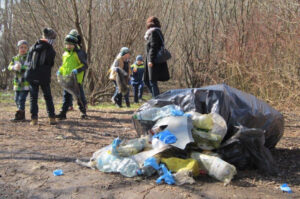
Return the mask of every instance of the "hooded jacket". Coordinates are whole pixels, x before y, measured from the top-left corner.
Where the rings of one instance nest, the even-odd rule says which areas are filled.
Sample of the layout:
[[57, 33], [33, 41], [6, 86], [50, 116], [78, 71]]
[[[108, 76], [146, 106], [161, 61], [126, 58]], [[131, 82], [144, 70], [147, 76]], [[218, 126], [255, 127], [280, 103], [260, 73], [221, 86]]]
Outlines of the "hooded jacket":
[[52, 82], [51, 81], [51, 70], [54, 64], [54, 61], [56, 53], [53, 48], [52, 45], [47, 42], [47, 40], [39, 40], [30, 48], [26, 62], [26, 65], [28, 65], [28, 68], [25, 74], [25, 77], [28, 82], [33, 83], [38, 83], [43, 84]]

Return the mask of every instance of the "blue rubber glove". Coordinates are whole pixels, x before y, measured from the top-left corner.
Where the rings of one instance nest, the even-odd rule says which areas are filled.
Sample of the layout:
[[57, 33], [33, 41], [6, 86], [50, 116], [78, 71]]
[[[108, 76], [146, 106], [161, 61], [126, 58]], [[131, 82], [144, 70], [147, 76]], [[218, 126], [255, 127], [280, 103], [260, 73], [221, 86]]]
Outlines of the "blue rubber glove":
[[164, 164], [161, 164], [160, 166], [163, 173], [156, 181], [157, 184], [161, 184], [162, 182], [163, 181], [168, 184], [170, 185], [175, 184], [175, 181], [170, 171], [168, 170]]
[[73, 69], [72, 72], [72, 73], [77, 74], [78, 74], [78, 70], [77, 69]]
[[57, 76], [61, 75], [60, 71], [57, 71], [56, 74]]

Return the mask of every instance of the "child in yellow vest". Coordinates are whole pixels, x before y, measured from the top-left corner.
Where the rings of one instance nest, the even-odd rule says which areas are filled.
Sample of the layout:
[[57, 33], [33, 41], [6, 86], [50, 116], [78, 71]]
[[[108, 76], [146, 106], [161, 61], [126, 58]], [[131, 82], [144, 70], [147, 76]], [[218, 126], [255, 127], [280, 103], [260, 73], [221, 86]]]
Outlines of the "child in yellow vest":
[[[82, 84], [84, 78], [84, 74], [87, 68], [87, 57], [85, 52], [79, 48], [78, 43], [78, 34], [76, 30], [72, 30], [65, 38], [65, 51], [62, 58], [63, 62], [57, 73], [57, 75], [67, 76], [72, 74], [72, 73], [76, 75], [77, 80], [80, 90], [80, 100], [78, 100], [78, 105], [81, 112], [81, 118], [84, 119], [87, 117], [86, 111], [86, 107], [87, 103]], [[61, 120], [66, 119], [66, 114], [72, 102], [72, 95], [64, 89], [63, 96], [63, 104], [60, 113], [56, 117]]]

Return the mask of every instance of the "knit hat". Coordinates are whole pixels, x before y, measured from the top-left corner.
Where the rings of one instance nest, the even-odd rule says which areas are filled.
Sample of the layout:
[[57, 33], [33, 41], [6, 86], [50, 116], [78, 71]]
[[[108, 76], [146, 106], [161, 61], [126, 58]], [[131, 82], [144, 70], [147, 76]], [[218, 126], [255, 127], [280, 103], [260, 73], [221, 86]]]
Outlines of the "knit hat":
[[56, 38], [56, 32], [51, 28], [45, 28], [43, 31], [43, 35], [46, 39], [51, 40], [57, 39]]
[[65, 38], [65, 44], [69, 44], [76, 45], [78, 42], [78, 38], [75, 36], [71, 34], [68, 34]]
[[20, 40], [19, 42], [18, 40], [17, 47], [19, 47], [24, 44], [28, 46], [28, 42], [25, 40]]
[[120, 51], [120, 55], [123, 56], [126, 54], [130, 53], [130, 52], [129, 48], [125, 47], [122, 47]]
[[143, 56], [142, 55], [138, 55], [136, 58], [136, 61], [143, 61]]

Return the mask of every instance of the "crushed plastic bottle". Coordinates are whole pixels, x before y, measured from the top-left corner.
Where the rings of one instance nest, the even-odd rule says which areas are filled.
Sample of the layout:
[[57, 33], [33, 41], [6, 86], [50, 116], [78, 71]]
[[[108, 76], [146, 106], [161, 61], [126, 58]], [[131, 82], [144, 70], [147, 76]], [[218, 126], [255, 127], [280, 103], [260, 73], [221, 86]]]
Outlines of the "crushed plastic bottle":
[[150, 148], [150, 137], [148, 136], [142, 136], [142, 137], [130, 140], [127, 140], [119, 142], [117, 146], [115, 147], [114, 152], [120, 156], [124, 157], [128, 157], [132, 155], [136, 154], [143, 150], [145, 148], [149, 146]]
[[159, 108], [156, 107], [152, 108], [136, 113], [133, 117], [133, 119], [148, 121], [156, 121], [161, 118], [169, 116], [180, 116], [184, 115], [184, 112], [180, 110], [180, 107], [175, 105], [166, 105], [166, 106]]
[[198, 152], [192, 152], [191, 154], [191, 158], [195, 159], [198, 161], [199, 165], [200, 168], [206, 170], [210, 176], [214, 177], [214, 178], [223, 182], [224, 182], [224, 185], [226, 185], [231, 182], [231, 181], [233, 177], [236, 173], [236, 168], [232, 165], [228, 163], [217, 157], [203, 154]]

